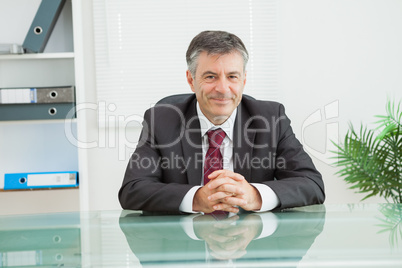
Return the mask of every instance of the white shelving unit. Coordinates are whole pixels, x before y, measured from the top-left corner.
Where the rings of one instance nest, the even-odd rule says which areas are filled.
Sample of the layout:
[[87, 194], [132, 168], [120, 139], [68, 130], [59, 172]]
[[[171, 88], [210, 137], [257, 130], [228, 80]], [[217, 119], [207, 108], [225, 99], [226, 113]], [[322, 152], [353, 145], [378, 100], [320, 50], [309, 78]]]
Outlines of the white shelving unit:
[[48, 53], [28, 54], [12, 54], [0, 55], [0, 59], [1, 61], [8, 60], [21, 60], [40, 59], [74, 59], [74, 52], [61, 52], [57, 53]]
[[[4, 173], [32, 172], [73, 171], [79, 170], [78, 159], [78, 148], [66, 133], [66, 123], [72, 136], [77, 136], [77, 120], [38, 120], [0, 121], [0, 190], [4, 187]], [[72, 0], [67, 0], [65, 4], [46, 47], [44, 53], [32, 54], [20, 54], [0, 55], [0, 88], [13, 87], [31, 87], [75, 85], [75, 55], [73, 47]], [[0, 206], [0, 214], [37, 213], [59, 211], [71, 211], [80, 209], [79, 194], [79, 188], [72, 189], [55, 189], [19, 191], [0, 191], [0, 203], [5, 205]], [[22, 44], [41, 0], [0, 0], [0, 24], [5, 25], [11, 25], [9, 30], [0, 38], [0, 43], [13, 43]], [[16, 23], [19, 27], [14, 31], [12, 29]]]

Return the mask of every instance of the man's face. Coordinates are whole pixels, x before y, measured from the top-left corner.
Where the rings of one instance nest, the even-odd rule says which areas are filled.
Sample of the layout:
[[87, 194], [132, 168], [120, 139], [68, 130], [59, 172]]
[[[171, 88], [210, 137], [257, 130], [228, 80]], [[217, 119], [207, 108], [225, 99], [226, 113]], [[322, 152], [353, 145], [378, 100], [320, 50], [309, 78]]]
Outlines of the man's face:
[[246, 74], [243, 69], [243, 57], [237, 52], [233, 52], [229, 54], [219, 55], [209, 55], [205, 52], [201, 52], [199, 56], [195, 77], [187, 70], [187, 80], [192, 90], [195, 94], [201, 110], [206, 117], [215, 125], [219, 125], [226, 121], [241, 101], [243, 91], [246, 81]]

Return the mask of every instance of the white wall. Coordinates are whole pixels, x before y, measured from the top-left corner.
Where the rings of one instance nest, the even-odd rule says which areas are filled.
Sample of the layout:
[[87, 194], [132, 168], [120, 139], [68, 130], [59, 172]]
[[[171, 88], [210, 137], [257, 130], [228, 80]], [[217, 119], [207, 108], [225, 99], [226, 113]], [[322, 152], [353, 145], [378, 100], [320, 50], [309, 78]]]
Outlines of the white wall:
[[[349, 121], [358, 126], [360, 122], [371, 123], [376, 120], [372, 116], [384, 113], [387, 96], [393, 97], [397, 100], [401, 100], [402, 74], [402, 1], [380, 0], [307, 0], [279, 0], [278, 5], [280, 68], [279, 77], [281, 94], [279, 100], [284, 103], [296, 134], [303, 143], [323, 175], [327, 192], [327, 203], [347, 203], [358, 202], [363, 196], [354, 193], [335, 173], [337, 169], [331, 166], [327, 137], [331, 139], [343, 138]], [[81, 157], [81, 168], [88, 177], [82, 188], [81, 200], [85, 209], [118, 209], [117, 192], [120, 186], [128, 159], [119, 159], [120, 152], [127, 149], [123, 154], [127, 155], [134, 149], [122, 147], [107, 138], [123, 134], [131, 141], [137, 140], [140, 130], [136, 128], [116, 129], [107, 129], [107, 133], [97, 127], [97, 118], [96, 111], [85, 111], [85, 121], [79, 124], [80, 137], [86, 141], [95, 141], [100, 142], [97, 147], [85, 151], [85, 157]], [[77, 83], [84, 85], [85, 92], [81, 92], [81, 101], [96, 103], [96, 94], [94, 76], [94, 68], [91, 5], [90, 1], [82, 1], [83, 18], [82, 51], [75, 51], [84, 58], [85, 71]], [[313, 116], [325, 111], [327, 106], [327, 114], [322, 113], [322, 119], [313, 124]], [[372, 198], [365, 202], [384, 202], [379, 198]], [[82, 163], [88, 162], [87, 167], [82, 167]], [[106, 138], [106, 142], [102, 145], [102, 138]]]
[[[280, 75], [282, 100], [287, 108], [287, 113], [293, 120], [293, 126], [298, 138], [304, 133], [304, 140], [306, 148], [315, 155], [314, 160], [318, 168], [323, 174], [327, 190], [327, 203], [358, 202], [363, 196], [354, 194], [352, 190], [347, 190], [344, 181], [335, 175], [336, 169], [329, 164], [325, 136], [336, 138], [337, 134], [342, 142], [350, 121], [358, 129], [361, 123], [373, 125], [376, 120], [373, 115], [384, 114], [387, 97], [393, 97], [397, 100], [401, 100], [402, 78], [402, 1], [358, 0], [300, 0], [279, 1], [279, 5], [281, 65]], [[333, 102], [339, 115], [326, 121], [324, 113], [322, 121], [304, 128], [303, 125], [316, 110], [322, 109]], [[327, 123], [332, 123], [332, 132], [326, 133]], [[366, 202], [376, 202], [381, 200], [373, 197]], [[336, 130], [337, 124], [339, 129], [338, 134]]]

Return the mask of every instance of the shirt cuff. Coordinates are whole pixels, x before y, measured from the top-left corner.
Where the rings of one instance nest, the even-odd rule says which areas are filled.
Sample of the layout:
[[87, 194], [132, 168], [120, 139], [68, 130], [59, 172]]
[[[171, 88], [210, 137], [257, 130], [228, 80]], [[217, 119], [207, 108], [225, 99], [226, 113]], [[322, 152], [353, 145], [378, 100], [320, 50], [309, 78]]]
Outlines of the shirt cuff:
[[190, 213], [200, 213], [198, 212], [193, 211], [193, 201], [195, 194], [198, 189], [202, 187], [203, 186], [195, 186], [191, 188], [184, 197], [180, 205], [179, 209], [181, 212]]
[[265, 213], [261, 213], [257, 214], [256, 215], [260, 216], [262, 223], [262, 229], [261, 234], [257, 237], [254, 239], [258, 239], [267, 237], [272, 235], [276, 230], [278, 226], [278, 219], [273, 212], [265, 212]]
[[275, 208], [279, 205], [279, 200], [277, 196], [273, 190], [268, 186], [264, 184], [258, 183], [250, 183], [259, 191], [262, 201], [262, 205], [260, 210], [254, 211], [257, 212], [262, 212], [269, 211]]
[[184, 231], [188, 236], [189, 237], [194, 240], [201, 240], [196, 235], [194, 229], [194, 221], [193, 223], [194, 218], [200, 216], [198, 215], [188, 215], [190, 216], [182, 217], [180, 219], [180, 223]]

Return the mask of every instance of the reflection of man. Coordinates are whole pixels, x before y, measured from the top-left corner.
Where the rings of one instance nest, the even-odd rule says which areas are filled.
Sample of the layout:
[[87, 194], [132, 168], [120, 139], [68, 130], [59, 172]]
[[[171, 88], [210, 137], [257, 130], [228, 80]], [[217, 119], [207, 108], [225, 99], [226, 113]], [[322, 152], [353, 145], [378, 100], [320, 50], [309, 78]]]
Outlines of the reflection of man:
[[322, 232], [325, 220], [325, 211], [320, 212], [286, 212], [246, 213], [221, 221], [215, 221], [208, 215], [180, 216], [157, 216], [149, 217], [134, 213], [126, 215], [119, 220], [120, 226], [125, 235], [131, 249], [143, 265], [159, 263], [179, 263], [183, 265], [187, 262], [193, 264], [209, 262], [214, 263], [223, 260], [239, 263], [247, 263], [258, 262], [259, 264], [280, 263], [287, 267], [297, 266], [297, 264], [306, 253], [318, 235]]
[[[246, 66], [248, 55], [246, 48], [238, 37], [230, 33], [218, 31], [207, 31], [199, 34], [191, 42], [186, 55], [188, 67], [187, 80], [194, 94], [174, 105], [157, 105], [146, 112], [139, 144], [129, 162], [119, 196], [120, 203], [124, 209], [172, 212], [211, 212], [219, 210], [237, 213], [240, 208], [249, 211], [260, 211], [322, 203], [325, 197], [322, 178], [296, 138], [290, 126], [290, 120], [286, 117], [283, 106], [277, 103], [265, 101], [258, 101], [242, 95], [246, 80]], [[218, 129], [222, 144], [215, 145], [214, 162], [209, 162], [209, 153], [217, 135], [209, 131]], [[210, 163], [218, 163], [219, 169], [206, 176]]]
[[[205, 241], [208, 247], [211, 257], [222, 260], [235, 259], [241, 258], [243, 256], [247, 253], [246, 249], [252, 240], [258, 237], [265, 237], [272, 234], [276, 230], [277, 224], [276, 217], [271, 213], [267, 213], [263, 214], [254, 214], [242, 215], [242, 221], [238, 215], [211, 224], [211, 221], [215, 219], [210, 215], [203, 215], [194, 217], [191, 228], [191, 224], [187, 224], [188, 228], [184, 228], [188, 236], [194, 240], [201, 239]], [[263, 227], [263, 223], [265, 223], [265, 230]]]

